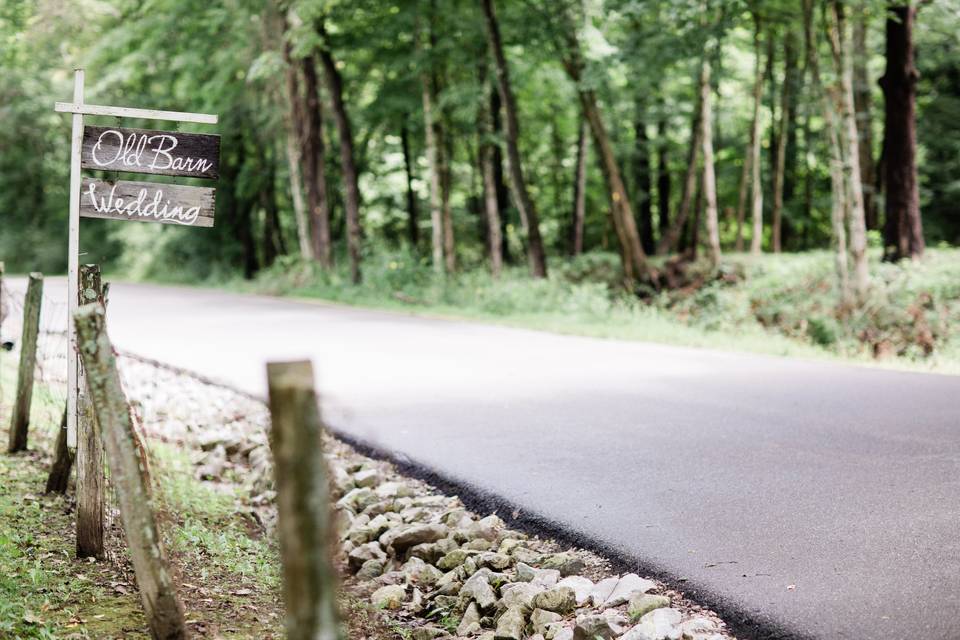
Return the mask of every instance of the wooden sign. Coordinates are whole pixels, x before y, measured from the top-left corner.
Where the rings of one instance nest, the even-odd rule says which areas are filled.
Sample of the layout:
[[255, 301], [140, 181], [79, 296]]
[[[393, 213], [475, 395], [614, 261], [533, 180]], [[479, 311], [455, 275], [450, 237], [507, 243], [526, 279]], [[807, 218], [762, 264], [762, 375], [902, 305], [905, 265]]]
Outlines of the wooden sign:
[[111, 127], [84, 126], [81, 159], [82, 168], [213, 179], [218, 178], [220, 142], [219, 135], [209, 135], [127, 128]]
[[82, 182], [79, 213], [81, 217], [152, 222], [200, 227], [210, 227], [214, 226], [215, 189], [155, 183], [124, 181], [111, 182], [97, 179], [84, 178]]

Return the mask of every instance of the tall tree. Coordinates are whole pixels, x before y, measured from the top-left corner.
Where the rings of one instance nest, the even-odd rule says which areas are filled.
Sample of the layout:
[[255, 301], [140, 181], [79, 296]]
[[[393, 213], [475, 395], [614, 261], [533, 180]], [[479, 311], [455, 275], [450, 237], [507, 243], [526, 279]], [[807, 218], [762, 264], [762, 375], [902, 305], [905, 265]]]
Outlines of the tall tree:
[[649, 254], [655, 250], [652, 198], [652, 172], [649, 136], [647, 130], [647, 116], [645, 103], [642, 97], [638, 97], [635, 101], [634, 144], [634, 193], [635, 203], [639, 216], [639, 222], [641, 241], [644, 251]]
[[925, 246], [919, 202], [916, 156], [916, 88], [918, 73], [915, 64], [915, 49], [913, 41], [913, 27], [916, 21], [917, 7], [913, 2], [895, 2], [889, 6], [886, 24], [886, 70], [881, 82], [885, 99], [884, 157], [886, 200], [885, 211], [886, 215], [885, 240], [888, 259], [917, 258], [922, 256]]
[[306, 205], [303, 194], [303, 181], [301, 172], [302, 150], [300, 142], [304, 125], [303, 101], [300, 87], [299, 72], [292, 55], [292, 45], [289, 39], [289, 21], [283, 19], [284, 33], [283, 51], [286, 86], [286, 143], [285, 147], [290, 179], [290, 188], [296, 223], [301, 259], [311, 259], [315, 257], [310, 237]]
[[782, 246], [782, 224], [784, 204], [787, 153], [790, 131], [793, 125], [791, 120], [792, 114], [791, 105], [795, 81], [796, 63], [796, 51], [795, 34], [792, 28], [788, 24], [785, 28], [784, 39], [784, 80], [781, 92], [780, 118], [778, 127], [773, 186], [773, 204], [771, 218], [771, 247], [774, 253], [780, 253]]
[[[712, 127], [713, 115], [711, 104], [712, 87], [711, 82], [711, 68], [709, 55], [705, 54], [701, 65], [700, 80], [701, 134], [703, 157], [703, 167], [702, 190], [711, 262], [715, 265], [719, 263], [721, 255], [719, 231], [719, 220], [714, 162], [713, 131]], [[695, 230], [699, 227], [697, 223]]]
[[849, 282], [845, 224], [847, 216], [847, 192], [844, 179], [844, 169], [843, 146], [840, 140], [840, 126], [836, 112], [836, 86], [831, 89], [824, 87], [820, 74], [817, 44], [814, 28], [814, 0], [803, 0], [805, 54], [806, 58], [805, 64], [811, 76], [812, 86], [819, 94], [831, 156], [830, 170], [832, 203], [831, 212], [832, 240], [839, 306], [844, 309], [850, 306], [852, 298]]
[[[431, 235], [432, 263], [434, 271], [439, 274], [444, 273], [443, 211], [440, 158], [440, 145], [437, 137], [437, 116], [435, 112], [435, 79], [432, 71], [433, 51], [433, 11], [431, 11], [427, 24], [427, 34], [425, 38], [420, 32], [417, 39], [421, 55], [427, 59], [420, 74], [422, 105], [424, 120], [425, 144], [429, 178], [429, 197], [431, 217]], [[422, 30], [422, 25], [418, 24], [418, 28]]]
[[340, 152], [341, 171], [345, 195], [344, 201], [347, 243], [350, 261], [351, 281], [356, 284], [361, 281], [361, 245], [360, 196], [351, 125], [344, 98], [342, 77], [327, 39], [324, 25], [321, 20], [316, 28], [324, 41], [319, 53], [331, 101], [334, 119], [338, 133]]
[[498, 90], [503, 108], [505, 125], [505, 137], [510, 183], [516, 205], [527, 235], [528, 253], [531, 273], [534, 277], [542, 278], [547, 276], [546, 254], [540, 232], [539, 216], [527, 189], [519, 152], [519, 126], [516, 103], [511, 84], [508, 66], [503, 50], [503, 46], [493, 0], [480, 0], [484, 15], [489, 48], [494, 59]]
[[872, 84], [869, 76], [867, 63], [869, 58], [868, 37], [870, 12], [865, 1], [853, 4], [853, 67], [854, 103], [859, 143], [859, 156], [866, 222], [867, 229], [877, 229], [879, 225], [876, 192], [876, 164], [873, 151], [872, 111]]
[[763, 78], [764, 78], [761, 49], [762, 33], [761, 20], [758, 12], [754, 11], [753, 15], [755, 28], [754, 37], [755, 75], [754, 84], [752, 125], [750, 139], [751, 143], [750, 154], [751, 182], [751, 208], [752, 230], [750, 253], [754, 255], [759, 255], [762, 248], [763, 230], [763, 191], [761, 179], [761, 130], [760, 113], [762, 98]]
[[670, 224], [669, 216], [670, 206], [671, 178], [669, 163], [669, 141], [667, 137], [667, 124], [665, 116], [660, 116], [657, 127], [657, 146], [658, 150], [657, 171], [658, 226], [659, 236], [663, 237], [668, 232]]
[[304, 128], [301, 141], [303, 152], [303, 170], [307, 194], [307, 204], [312, 225], [313, 252], [323, 266], [330, 269], [333, 265], [333, 259], [330, 228], [330, 211], [327, 194], [324, 154], [322, 101], [320, 100], [318, 79], [313, 55], [308, 55], [299, 60], [304, 81]]
[[[503, 260], [500, 212], [497, 194], [494, 153], [496, 146], [493, 130], [493, 125], [488, 96], [484, 94], [484, 99], [480, 102], [478, 119], [479, 149], [483, 188], [483, 197], [488, 249], [491, 273], [494, 277], [498, 277], [502, 270]], [[486, 80], [485, 73], [482, 73], [482, 84], [485, 94], [495, 91]], [[481, 71], [485, 71], [485, 66], [481, 65]]]
[[589, 139], [589, 124], [581, 117], [578, 135], [575, 169], [573, 201], [570, 235], [570, 254], [576, 256], [583, 253], [585, 214], [586, 210], [587, 162]]
[[407, 220], [407, 236], [412, 250], [416, 253], [419, 243], [419, 224], [418, 201], [417, 196], [413, 188], [413, 179], [412, 159], [410, 146], [409, 131], [405, 115], [400, 130], [401, 148], [403, 156], [406, 188]]
[[859, 159], [859, 145], [853, 96], [852, 61], [849, 31], [846, 24], [845, 7], [843, 0], [832, 0], [830, 7], [830, 17], [827, 21], [830, 46], [836, 72], [839, 79], [838, 92], [841, 126], [841, 140], [843, 148], [845, 182], [847, 190], [849, 245], [854, 271], [854, 291], [860, 301], [864, 300], [869, 284], [869, 272], [866, 239], [865, 213]]
[[702, 92], [698, 90], [694, 112], [691, 123], [691, 130], [686, 162], [686, 168], [680, 202], [676, 213], [667, 232], [661, 235], [657, 248], [657, 254], [663, 255], [677, 248], [678, 243], [687, 224], [696, 189], [698, 161], [698, 157], [703, 145], [703, 128], [702, 124], [703, 108], [701, 102]]

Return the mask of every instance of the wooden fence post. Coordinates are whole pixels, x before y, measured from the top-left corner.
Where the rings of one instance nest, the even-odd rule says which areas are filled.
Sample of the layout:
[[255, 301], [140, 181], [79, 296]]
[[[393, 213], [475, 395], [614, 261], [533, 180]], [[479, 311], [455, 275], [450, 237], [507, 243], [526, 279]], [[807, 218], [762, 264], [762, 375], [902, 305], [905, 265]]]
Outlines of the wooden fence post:
[[12, 453], [26, 450], [35, 370], [43, 286], [43, 276], [39, 273], [31, 273], [24, 302], [24, 308], [17, 390], [10, 428], [8, 452]]
[[[104, 543], [104, 473], [103, 444], [101, 440], [100, 428], [93, 411], [83, 369], [79, 367], [79, 374], [76, 464], [77, 468], [76, 494], [77, 500], [76, 545], [77, 558], [92, 557], [101, 559], [105, 556]], [[100, 266], [88, 263], [79, 267], [79, 278], [78, 301], [80, 305], [91, 303], [103, 304], [103, 296]]]
[[79, 308], [74, 315], [78, 347], [93, 408], [100, 426], [111, 470], [111, 478], [117, 494], [124, 529], [144, 609], [154, 640], [180, 640], [188, 637], [183, 609], [172, 583], [152, 506], [151, 494], [146, 483], [143, 466], [135, 445], [134, 428], [127, 401], [122, 388], [115, 355], [106, 332], [104, 310], [100, 304], [89, 304]]
[[54, 459], [48, 477], [45, 492], [65, 494], [67, 490], [71, 471], [74, 460], [74, 456], [67, 446], [67, 420], [65, 407], [54, 449]]
[[331, 562], [334, 536], [327, 475], [322, 450], [320, 413], [315, 392], [312, 365], [307, 361], [283, 363], [268, 363], [267, 369], [271, 418], [271, 448], [273, 452], [278, 506], [278, 531], [284, 576], [284, 595], [286, 607], [286, 630], [288, 640], [343, 639], [336, 608], [336, 575]]

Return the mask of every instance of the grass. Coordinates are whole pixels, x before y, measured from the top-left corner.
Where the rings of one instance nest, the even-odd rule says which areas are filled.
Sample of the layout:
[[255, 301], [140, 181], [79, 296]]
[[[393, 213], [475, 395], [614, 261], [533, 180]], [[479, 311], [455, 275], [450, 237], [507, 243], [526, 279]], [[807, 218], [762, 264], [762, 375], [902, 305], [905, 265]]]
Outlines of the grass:
[[[27, 640], [60, 638], [145, 640], [150, 637], [119, 526], [108, 527], [107, 547], [112, 560], [95, 562], [75, 559], [75, 518], [72, 498], [42, 495], [50, 463], [49, 454], [63, 409], [63, 396], [40, 382], [34, 386], [29, 452], [12, 455], [0, 452], [0, 637]], [[188, 450], [150, 438], [147, 443], [154, 496], [165, 547], [192, 637], [261, 640], [284, 637], [279, 554], [274, 537], [266, 536], [242, 511], [243, 496], [235, 484], [202, 482], [196, 479]], [[349, 637], [376, 639], [402, 637], [374, 611], [363, 596], [344, 589], [338, 596]], [[2, 401], [13, 397], [16, 381], [16, 359], [0, 353], [0, 425], [9, 424], [9, 404]]]
[[[62, 410], [62, 398], [42, 384], [35, 385], [29, 452], [13, 455], [0, 453], [0, 638], [149, 638], [123, 540], [115, 526], [108, 535], [108, 547], [116, 556], [115, 561], [89, 562], [74, 558], [74, 518], [72, 501], [61, 496], [42, 496], [49, 465], [49, 452]], [[269, 639], [282, 637], [282, 614], [278, 552], [272, 539], [252, 534], [248, 521], [237, 510], [236, 496], [195, 479], [187, 453], [156, 441], [148, 442], [165, 545], [178, 583], [191, 631], [198, 637]], [[9, 355], [0, 359], [4, 398], [11, 398], [15, 387], [15, 364]], [[0, 405], [0, 419], [5, 426], [9, 419], [9, 407]]]
[[351, 286], [342, 267], [332, 273], [324, 273], [314, 265], [293, 261], [280, 262], [251, 281], [230, 281], [226, 286], [239, 291], [313, 299], [388, 310], [471, 319], [551, 332], [800, 357], [828, 358], [930, 371], [960, 373], [960, 249], [930, 249], [922, 262], [894, 265], [880, 262], [878, 250], [871, 253], [871, 291], [865, 304], [853, 311], [838, 313], [831, 254], [825, 251], [752, 257], [745, 255], [728, 255], [718, 272], [698, 263], [690, 269], [691, 285], [664, 292], [642, 291], [640, 297], [626, 293], [619, 284], [618, 258], [608, 254], [588, 254], [573, 260], [552, 262], [549, 280], [532, 281], [521, 266], [508, 269], [499, 280], [476, 268], [448, 278], [435, 276], [427, 262], [405, 253], [371, 255], [364, 262], [364, 283]]

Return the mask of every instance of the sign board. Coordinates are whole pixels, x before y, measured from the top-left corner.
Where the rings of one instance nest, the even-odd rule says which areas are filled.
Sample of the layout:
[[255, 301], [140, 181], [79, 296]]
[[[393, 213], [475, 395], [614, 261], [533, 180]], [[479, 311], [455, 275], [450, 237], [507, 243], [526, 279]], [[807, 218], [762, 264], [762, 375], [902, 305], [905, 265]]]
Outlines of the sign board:
[[175, 132], [113, 127], [85, 126], [82, 141], [81, 168], [212, 179], [218, 179], [220, 142], [220, 136]]
[[200, 227], [210, 227], [214, 226], [215, 189], [167, 184], [127, 181], [112, 182], [98, 179], [83, 178], [81, 192], [80, 217], [154, 222]]
[[[84, 116], [127, 118], [208, 124], [218, 124], [217, 115], [89, 104], [84, 101], [84, 69], [75, 69], [73, 102], [56, 102], [54, 111], [72, 114], [70, 166], [69, 212], [67, 233], [68, 297], [69, 318], [73, 317], [79, 303], [80, 217], [144, 221], [200, 227], [213, 227], [215, 189], [155, 183], [123, 181], [113, 182], [82, 177], [82, 168], [206, 179], [217, 179], [219, 171], [220, 136], [116, 127], [84, 126]], [[77, 448], [77, 401], [80, 377], [75, 326], [71, 320], [68, 324], [69, 346], [68, 350], [67, 447], [72, 450]], [[84, 509], [78, 504], [78, 513]]]

